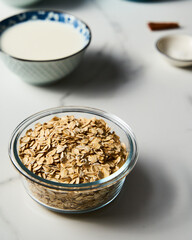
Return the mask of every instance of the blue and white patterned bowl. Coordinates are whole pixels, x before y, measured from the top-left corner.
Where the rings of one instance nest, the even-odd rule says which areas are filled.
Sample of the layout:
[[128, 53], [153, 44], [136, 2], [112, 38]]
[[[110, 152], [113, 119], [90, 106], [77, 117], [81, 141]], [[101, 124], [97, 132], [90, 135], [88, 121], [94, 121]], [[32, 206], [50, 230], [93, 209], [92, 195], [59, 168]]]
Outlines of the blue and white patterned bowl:
[[74, 54], [70, 55], [70, 56], [57, 59], [43, 61], [25, 60], [14, 57], [9, 55], [1, 50], [0, 46], [0, 55], [2, 59], [7, 66], [12, 71], [25, 81], [31, 84], [45, 84], [53, 82], [63, 78], [74, 70], [81, 60], [84, 53], [91, 41], [91, 32], [88, 26], [83, 22], [77, 18], [67, 13], [53, 10], [53, 11], [42, 10], [36, 11], [27, 11], [10, 17], [0, 22], [0, 38], [4, 31], [10, 27], [20, 23], [33, 20], [33, 21], [37, 20], [54, 21], [59, 22], [65, 24], [70, 24], [82, 37], [84, 41], [84, 47]]

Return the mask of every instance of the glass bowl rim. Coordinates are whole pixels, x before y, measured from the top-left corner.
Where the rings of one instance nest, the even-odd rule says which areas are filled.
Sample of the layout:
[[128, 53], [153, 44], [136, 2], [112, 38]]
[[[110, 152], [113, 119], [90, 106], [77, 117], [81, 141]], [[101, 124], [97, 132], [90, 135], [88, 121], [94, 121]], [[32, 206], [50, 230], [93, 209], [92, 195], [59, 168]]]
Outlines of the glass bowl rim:
[[[71, 54], [68, 56], [60, 58], [44, 60], [37, 60], [25, 59], [13, 56], [7, 53], [0, 48], [0, 52], [11, 58], [15, 59], [22, 62], [29, 62], [38, 63], [55, 62], [67, 59], [79, 54], [80, 53], [87, 49], [91, 42], [92, 38], [92, 33], [90, 28], [88, 24], [79, 18], [72, 14], [65, 11], [52, 9], [47, 9], [41, 8], [43, 9], [34, 9], [22, 11], [1, 20], [0, 21], [0, 25], [4, 22], [8, 20], [10, 20], [14, 17], [27, 13], [39, 12], [43, 11], [44, 12], [52, 12], [65, 15], [65, 14], [74, 18], [81, 22], [83, 24], [84, 24], [88, 31], [90, 36], [89, 39], [84, 47], [72, 54]], [[1, 36], [1, 35], [6, 29], [12, 27], [10, 26], [8, 27], [0, 33], [0, 38]], [[20, 23], [15, 23], [18, 24]]]
[[[25, 119], [17, 126], [13, 132], [9, 143], [8, 150], [9, 157], [11, 161], [15, 167], [23, 176], [36, 183], [46, 187], [57, 189], [65, 188], [68, 190], [74, 190], [75, 188], [79, 190], [87, 190], [87, 188], [97, 188], [100, 186], [110, 185], [120, 180], [130, 173], [134, 167], [137, 161], [138, 157], [138, 148], [135, 136], [130, 127], [125, 122], [115, 115], [99, 109], [81, 106], [61, 106], [63, 107], [58, 107], [46, 109], [38, 112], [30, 116]], [[46, 117], [69, 112], [76, 112], [84, 114], [84, 113], [97, 115], [97, 116], [112, 122], [124, 131], [128, 140], [130, 147], [129, 154], [127, 159], [123, 166], [117, 171], [107, 177], [90, 183], [72, 184], [61, 183], [48, 180], [38, 176], [26, 168], [19, 158], [17, 148], [17, 144], [23, 131], [26, 131], [29, 126], [35, 122]]]

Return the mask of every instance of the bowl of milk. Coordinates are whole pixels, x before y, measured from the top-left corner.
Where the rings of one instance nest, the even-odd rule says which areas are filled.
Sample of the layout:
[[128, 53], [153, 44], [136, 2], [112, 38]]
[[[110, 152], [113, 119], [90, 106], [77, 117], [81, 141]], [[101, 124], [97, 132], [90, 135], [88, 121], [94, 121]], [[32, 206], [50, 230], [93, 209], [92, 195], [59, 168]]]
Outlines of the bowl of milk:
[[61, 11], [33, 10], [20, 13], [5, 19], [0, 22], [0, 56], [9, 69], [20, 77], [20, 78], [29, 83], [38, 85], [47, 84], [63, 78], [73, 71], [80, 62], [85, 52], [91, 41], [91, 32], [89, 27], [84, 22], [72, 15]]

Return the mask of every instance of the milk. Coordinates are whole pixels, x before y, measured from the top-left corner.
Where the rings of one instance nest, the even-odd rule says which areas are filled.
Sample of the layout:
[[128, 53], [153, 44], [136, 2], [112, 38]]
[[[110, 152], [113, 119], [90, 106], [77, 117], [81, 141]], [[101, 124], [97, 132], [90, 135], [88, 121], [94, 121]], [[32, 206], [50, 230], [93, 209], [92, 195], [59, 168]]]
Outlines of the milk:
[[59, 22], [36, 20], [33, 20], [17, 24], [11, 27], [4, 31], [0, 39], [1, 50], [10, 55], [14, 57], [26, 60], [35, 60], [39, 61], [57, 59], [63, 58], [71, 55], [81, 50], [84, 46], [83, 36], [72, 26], [68, 24], [59, 23]]

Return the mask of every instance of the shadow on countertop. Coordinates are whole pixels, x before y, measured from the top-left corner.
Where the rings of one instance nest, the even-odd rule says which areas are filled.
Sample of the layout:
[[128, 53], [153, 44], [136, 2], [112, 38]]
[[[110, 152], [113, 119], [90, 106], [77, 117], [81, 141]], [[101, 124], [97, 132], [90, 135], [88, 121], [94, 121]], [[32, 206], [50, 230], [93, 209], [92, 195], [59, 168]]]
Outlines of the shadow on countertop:
[[187, 0], [122, 0], [125, 1], [130, 2], [143, 3], [147, 3], [145, 4], [150, 3], [154, 3], [152, 4], [159, 3], [172, 2], [185, 1], [189, 1]]
[[36, 8], [40, 8], [49, 9], [47, 8], [54, 9], [58, 9], [58, 8], [62, 10], [66, 9], [70, 9], [82, 6], [89, 2], [91, 0], [41, 0], [40, 2], [36, 3], [31, 6], [30, 5], [30, 9]]
[[[77, 215], [66, 215], [58, 214], [59, 216], [72, 219], [79, 221], [92, 222], [95, 224], [106, 226], [113, 226], [117, 228], [130, 227], [137, 227], [138, 224], [143, 224], [152, 223], [160, 220], [168, 216], [174, 204], [175, 194], [175, 190], [171, 182], [168, 177], [164, 174], [158, 166], [148, 169], [143, 167], [142, 163], [138, 163], [138, 164], [130, 175], [128, 175], [122, 190], [118, 197], [111, 203], [107, 206], [101, 209], [94, 212]], [[141, 158], [138, 162], [142, 162]]]
[[135, 85], [138, 79], [138, 75], [142, 74], [144, 68], [138, 63], [133, 65], [133, 64], [127, 57], [127, 55], [118, 57], [109, 53], [106, 54], [103, 50], [98, 51], [92, 51], [86, 54], [83, 59], [79, 66], [69, 75], [63, 79], [58, 81], [53, 84], [42, 86], [41, 87], [50, 91], [54, 91], [64, 95], [79, 94], [88, 97], [99, 97], [99, 96], [107, 93], [116, 91], [120, 87], [125, 84], [129, 83], [129, 87], [133, 81]]
[[[42, 0], [42, 1], [31, 6], [31, 8], [64, 8], [71, 9], [77, 7], [83, 6], [89, 2], [92, 1], [92, 2], [95, 0]], [[153, 4], [157, 3], [174, 2], [183, 1], [187, 1], [185, 0], [120, 0], [123, 1], [129, 2], [144, 3], [153, 3]]]

